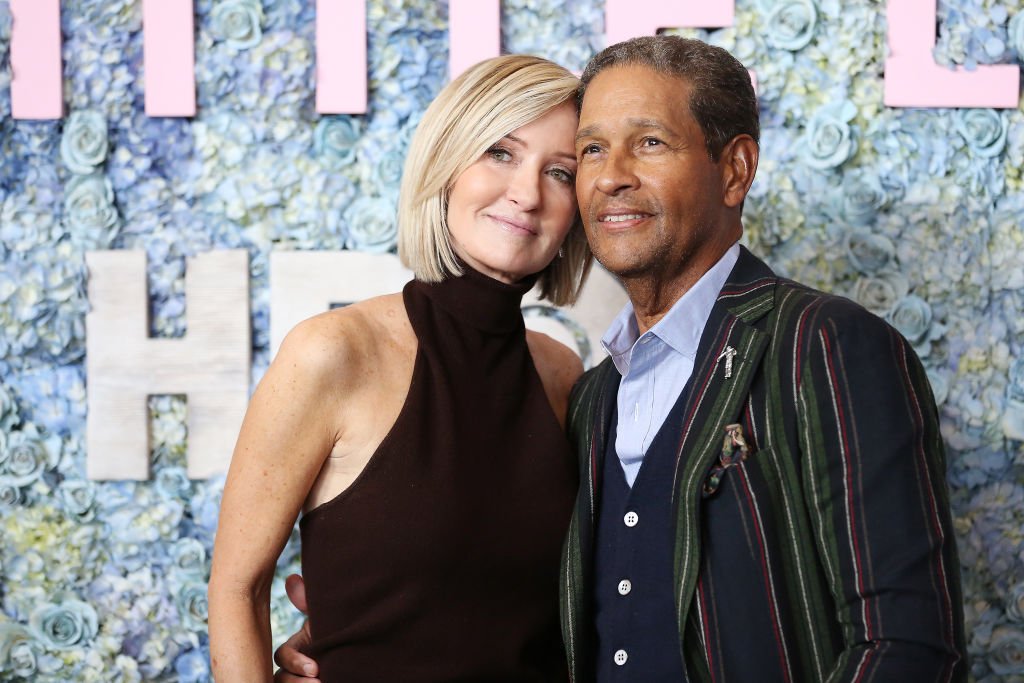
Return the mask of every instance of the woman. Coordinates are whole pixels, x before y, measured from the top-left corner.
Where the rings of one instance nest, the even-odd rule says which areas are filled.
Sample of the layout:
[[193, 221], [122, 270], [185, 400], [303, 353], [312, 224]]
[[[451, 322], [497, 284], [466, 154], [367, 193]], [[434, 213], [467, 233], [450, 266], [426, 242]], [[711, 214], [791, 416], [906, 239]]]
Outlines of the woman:
[[314, 656], [323, 681], [566, 680], [557, 615], [557, 567], [576, 489], [576, 468], [562, 429], [570, 387], [583, 369], [579, 360], [566, 346], [524, 328], [519, 301], [537, 280], [543, 296], [557, 305], [572, 302], [591, 263], [574, 195], [575, 77], [557, 65], [535, 57], [505, 56], [482, 62], [448, 85], [427, 110], [409, 149], [399, 203], [399, 255], [417, 277], [401, 292], [337, 309], [303, 322], [290, 333], [252, 398], [234, 453], [223, 498], [209, 591], [211, 657], [215, 676], [222, 681], [271, 681], [269, 591], [276, 561], [301, 510], [303, 562]]

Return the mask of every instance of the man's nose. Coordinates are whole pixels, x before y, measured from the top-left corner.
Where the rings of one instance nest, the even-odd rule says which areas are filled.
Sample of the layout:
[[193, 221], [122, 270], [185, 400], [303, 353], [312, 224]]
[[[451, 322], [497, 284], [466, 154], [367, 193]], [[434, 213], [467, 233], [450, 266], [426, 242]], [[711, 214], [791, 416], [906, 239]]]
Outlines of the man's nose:
[[610, 195], [614, 195], [630, 189], [635, 189], [639, 183], [635, 172], [632, 155], [626, 150], [611, 150], [607, 155], [598, 175], [596, 185], [601, 192]]
[[540, 175], [537, 170], [524, 165], [517, 169], [510, 180], [506, 193], [507, 198], [518, 206], [521, 210], [528, 211], [537, 208], [541, 201]]

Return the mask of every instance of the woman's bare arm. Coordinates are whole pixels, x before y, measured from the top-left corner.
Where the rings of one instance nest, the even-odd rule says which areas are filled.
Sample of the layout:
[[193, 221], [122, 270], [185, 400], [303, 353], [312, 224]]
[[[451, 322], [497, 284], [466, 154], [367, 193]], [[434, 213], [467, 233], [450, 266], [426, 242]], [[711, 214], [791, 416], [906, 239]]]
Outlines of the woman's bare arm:
[[347, 344], [334, 316], [320, 316], [305, 322], [291, 332], [253, 395], [233, 454], [222, 501], [209, 588], [209, 624], [212, 669], [217, 681], [272, 681], [269, 597], [275, 566], [305, 500], [325, 460], [341, 437], [340, 425], [344, 422], [339, 398], [344, 392]]

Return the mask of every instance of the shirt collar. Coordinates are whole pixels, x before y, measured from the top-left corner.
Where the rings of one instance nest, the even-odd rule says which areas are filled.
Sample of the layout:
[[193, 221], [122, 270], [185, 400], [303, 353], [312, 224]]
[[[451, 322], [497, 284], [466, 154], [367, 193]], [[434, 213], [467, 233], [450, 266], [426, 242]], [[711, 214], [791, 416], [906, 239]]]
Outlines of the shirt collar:
[[[738, 259], [739, 253], [738, 241], [693, 285], [647, 333], [657, 337], [677, 352], [691, 359], [695, 358], [701, 335], [719, 294]], [[620, 374], [624, 376], [628, 373], [632, 349], [640, 337], [634, 309], [629, 301], [616, 317], [601, 340], [602, 345], [609, 354]]]

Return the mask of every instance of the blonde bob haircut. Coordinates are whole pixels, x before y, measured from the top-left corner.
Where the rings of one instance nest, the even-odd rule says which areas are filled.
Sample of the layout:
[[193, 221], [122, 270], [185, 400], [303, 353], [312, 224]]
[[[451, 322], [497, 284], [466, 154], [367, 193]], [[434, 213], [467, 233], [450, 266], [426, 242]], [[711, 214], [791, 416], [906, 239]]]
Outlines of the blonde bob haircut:
[[[507, 55], [486, 60], [469, 69], [444, 88], [427, 109], [411, 141], [402, 177], [398, 210], [398, 252], [402, 263], [413, 271], [418, 280], [437, 283], [449, 276], [461, 276], [462, 270], [452, 248], [447, 221], [448, 196], [457, 178], [495, 143], [513, 131], [535, 120], [561, 104], [574, 101], [579, 82], [569, 71], [545, 59], [523, 55]], [[562, 247], [562, 257], [557, 257], [540, 274], [541, 297], [557, 305], [573, 304], [592, 261], [592, 257], [578, 213]]]

